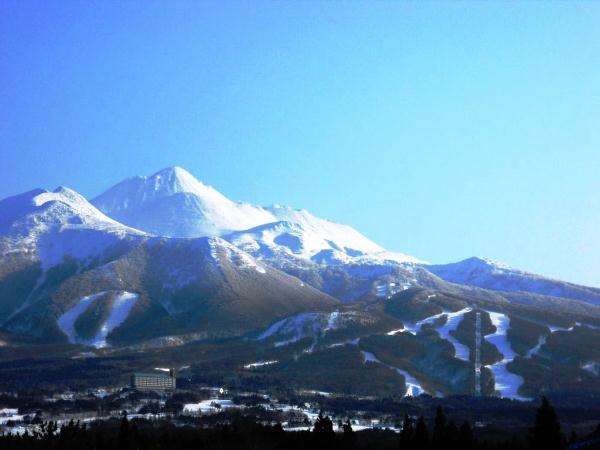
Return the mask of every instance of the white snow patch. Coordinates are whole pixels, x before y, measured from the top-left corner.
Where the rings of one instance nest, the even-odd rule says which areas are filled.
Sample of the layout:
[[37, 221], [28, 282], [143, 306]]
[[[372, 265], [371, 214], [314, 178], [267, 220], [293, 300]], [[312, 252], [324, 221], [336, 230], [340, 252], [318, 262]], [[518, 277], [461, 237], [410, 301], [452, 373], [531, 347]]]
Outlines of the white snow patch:
[[97, 348], [103, 348], [107, 346], [106, 339], [109, 333], [122, 324], [128, 316], [132, 308], [138, 300], [138, 294], [127, 292], [123, 292], [115, 299], [108, 317], [101, 327], [100, 330], [92, 340], [91, 345]]
[[424, 325], [433, 323], [438, 319], [446, 314], [446, 311], [438, 314], [425, 318], [415, 323], [409, 322], [404, 322], [404, 327], [406, 331], [414, 335], [418, 333]]
[[468, 307], [455, 312], [447, 311], [425, 318], [415, 323], [408, 322], [404, 322], [404, 328], [402, 329], [393, 330], [387, 333], [389, 335], [394, 335], [405, 331], [415, 335], [421, 330], [424, 325], [433, 323], [441, 317], [446, 316], [447, 319], [445, 324], [434, 329], [439, 333], [441, 338], [447, 340], [454, 346], [455, 352], [455, 357], [462, 360], [469, 361], [469, 348], [454, 338], [449, 332], [456, 330], [462, 320], [464, 315], [473, 309]]
[[377, 363], [385, 365], [389, 368], [394, 370], [405, 378], [406, 391], [404, 396], [409, 396], [414, 397], [426, 392], [417, 379], [404, 370], [382, 363], [372, 352], [361, 351], [364, 359], [364, 363]]
[[340, 316], [340, 315], [339, 311], [334, 311], [329, 315], [325, 331], [332, 330], [336, 329], [338, 320]]
[[591, 361], [586, 363], [582, 366], [582, 369], [587, 371], [599, 377], [600, 373], [600, 362], [595, 361]]
[[[283, 319], [271, 325], [262, 333], [258, 336], [257, 340], [265, 340], [277, 336], [282, 339], [274, 344], [277, 347], [287, 345], [298, 341], [306, 337], [310, 337], [317, 338], [320, 334], [337, 329], [340, 325], [342, 315], [338, 310], [331, 313], [316, 313], [318, 312], [303, 313]], [[315, 341], [312, 348], [317, 343]]]
[[397, 329], [392, 330], [386, 333], [387, 335], [392, 336], [401, 332], [405, 331], [405, 330], [404, 326], [403, 328]]
[[266, 361], [259, 361], [252, 363], [251, 363], [244, 365], [244, 369], [249, 369], [266, 366], [278, 363], [280, 361], [276, 360], [268, 360]]
[[535, 355], [538, 354], [541, 348], [546, 342], [547, 336], [545, 335], [541, 335], [538, 339], [538, 343], [526, 353], [526, 358], [531, 358]]
[[465, 361], [469, 361], [470, 350], [467, 346], [461, 343], [452, 336], [450, 332], [455, 331], [463, 319], [465, 314], [471, 311], [473, 309], [468, 307], [456, 312], [447, 313], [447, 320], [444, 325], [436, 329], [442, 338], [447, 340], [454, 346], [455, 352], [455, 357]]
[[59, 327], [67, 336], [70, 343], [82, 343], [82, 341], [78, 339], [74, 327], [74, 325], [80, 315], [86, 311], [89, 306], [93, 303], [95, 299], [104, 294], [106, 292], [102, 292], [81, 298], [75, 305], [60, 316], [57, 322]]
[[332, 348], [339, 347], [347, 345], [352, 345], [356, 346], [359, 344], [360, 338], [356, 338], [354, 339], [345, 341], [337, 343], [332, 344], [328, 346], [328, 348]]
[[204, 400], [198, 403], [185, 404], [183, 410], [184, 413], [198, 414], [199, 413], [212, 413], [217, 412], [222, 409], [239, 408], [241, 406], [233, 404], [232, 400], [222, 399], [207, 399], [209, 400]]
[[501, 397], [524, 401], [531, 400], [518, 394], [518, 390], [524, 381], [522, 377], [508, 371], [506, 367], [517, 355], [512, 348], [506, 334], [510, 325], [510, 321], [509, 317], [501, 313], [487, 311], [493, 324], [497, 328], [493, 334], [487, 335], [483, 338], [498, 349], [503, 356], [502, 360], [486, 367], [490, 369], [494, 375], [495, 381], [495, 390], [499, 392]]
[[91, 305], [95, 301], [106, 292], [101, 292], [96, 294], [84, 297], [79, 300], [77, 304], [60, 316], [57, 322], [59, 327], [67, 336], [70, 343], [84, 344], [99, 348], [103, 348], [107, 346], [106, 338], [112, 331], [124, 322], [138, 298], [138, 294], [127, 292], [120, 293], [114, 300], [112, 304], [111, 310], [105, 322], [101, 326], [96, 336], [89, 340], [79, 338], [74, 328], [74, 325], [80, 315], [84, 313]]

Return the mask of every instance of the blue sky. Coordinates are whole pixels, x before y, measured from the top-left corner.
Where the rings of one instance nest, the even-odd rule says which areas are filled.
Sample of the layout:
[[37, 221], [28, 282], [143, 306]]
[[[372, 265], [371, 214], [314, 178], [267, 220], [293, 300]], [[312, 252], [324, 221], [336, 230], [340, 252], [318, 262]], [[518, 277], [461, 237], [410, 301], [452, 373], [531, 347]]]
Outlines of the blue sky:
[[166, 166], [180, 165], [233, 199], [263, 204], [280, 203], [307, 209], [320, 216], [352, 225], [383, 246], [434, 262], [448, 262], [475, 255], [497, 258], [517, 268], [600, 287], [600, 4], [567, 2], [247, 2], [27, 2], [4, 0], [0, 6], [0, 198], [38, 187], [70, 186], [90, 198], [126, 176], [152, 173]]

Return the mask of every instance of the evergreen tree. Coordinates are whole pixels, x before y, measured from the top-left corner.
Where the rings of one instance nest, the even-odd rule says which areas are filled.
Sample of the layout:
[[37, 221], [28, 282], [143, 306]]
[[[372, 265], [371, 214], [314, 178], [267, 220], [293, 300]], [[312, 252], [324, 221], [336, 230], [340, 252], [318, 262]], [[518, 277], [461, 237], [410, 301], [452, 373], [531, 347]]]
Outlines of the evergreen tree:
[[542, 404], [537, 410], [534, 427], [530, 431], [530, 442], [532, 450], [561, 450], [565, 448], [565, 439], [561, 431], [561, 427], [554, 409], [546, 397], [542, 397]]
[[342, 425], [342, 431], [343, 429], [344, 436], [353, 434], [353, 430], [350, 421], [349, 417], [346, 422]]
[[465, 421], [461, 426], [459, 430], [458, 441], [458, 447], [464, 450], [471, 450], [474, 446], [474, 441], [473, 432], [469, 422]]
[[354, 432], [351, 425], [349, 417], [342, 426], [343, 434], [342, 440], [344, 449], [350, 449], [354, 448]]
[[412, 448], [412, 441], [414, 437], [414, 427], [412, 419], [410, 418], [408, 414], [405, 414], [404, 421], [403, 420], [402, 430], [400, 434], [400, 445], [401, 449], [406, 450]]
[[332, 446], [334, 438], [333, 423], [329, 417], [325, 416], [320, 412], [315, 422], [313, 430], [313, 434], [315, 439], [315, 445], [317, 449], [328, 449]]
[[459, 431], [457, 427], [453, 421], [450, 421], [447, 426], [446, 428], [445, 435], [445, 442], [452, 446], [457, 442], [458, 438]]
[[320, 412], [315, 423], [313, 431], [316, 433], [329, 433], [333, 434], [333, 423], [331, 419], [327, 416], [323, 416], [323, 412]]
[[417, 450], [426, 450], [429, 446], [429, 432], [425, 421], [423, 417], [424, 416], [420, 416], [417, 422], [414, 435], [414, 440], [413, 438], [414, 445], [413, 447]]
[[438, 449], [438, 450], [443, 448], [446, 440], [446, 428], [447, 420], [445, 415], [441, 406], [436, 407], [436, 414], [434, 424], [433, 434], [432, 439], [433, 448]]
[[118, 450], [125, 450], [129, 449], [130, 445], [130, 440], [131, 434], [130, 425], [126, 415], [123, 415], [120, 425], [117, 439], [118, 441]]

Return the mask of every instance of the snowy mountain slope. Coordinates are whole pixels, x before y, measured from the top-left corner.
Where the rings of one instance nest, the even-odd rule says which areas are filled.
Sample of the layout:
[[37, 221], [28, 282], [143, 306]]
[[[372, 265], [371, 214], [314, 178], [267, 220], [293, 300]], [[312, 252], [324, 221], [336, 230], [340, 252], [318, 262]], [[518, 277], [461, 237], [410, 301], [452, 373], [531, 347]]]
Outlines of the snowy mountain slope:
[[35, 294], [43, 290], [68, 271], [76, 271], [123, 253], [148, 237], [145, 233], [125, 226], [107, 217], [76, 192], [61, 186], [52, 192], [38, 189], [0, 201], [0, 325], [20, 312], [34, 300]]
[[398, 253], [388, 252], [350, 227], [320, 219], [304, 210], [295, 210], [283, 207], [274, 207], [269, 209], [276, 217], [284, 219], [277, 222], [265, 224], [248, 230], [234, 232], [224, 237], [235, 245], [261, 258], [269, 259], [279, 254], [286, 254], [322, 265], [340, 265], [352, 263], [420, 263], [416, 258]]
[[67, 339], [71, 342], [100, 347], [141, 342], [157, 338], [174, 337], [185, 340], [212, 337], [240, 335], [257, 329], [283, 317], [307, 311], [322, 311], [336, 307], [336, 300], [290, 276], [263, 264], [224, 240], [216, 237], [190, 239], [154, 238], [146, 239], [125, 253], [104, 264], [73, 272], [55, 281], [51, 288], [40, 292], [4, 325], [4, 330], [54, 342]]
[[409, 286], [414, 280], [413, 269], [417, 259], [404, 254], [388, 252], [350, 227], [320, 219], [305, 211], [282, 207], [273, 207], [270, 211], [286, 220], [266, 224], [247, 230], [226, 234], [223, 238], [260, 260], [299, 278], [317, 288], [344, 301], [351, 301], [370, 294], [380, 284], [391, 283], [395, 286]]
[[97, 254], [116, 240], [129, 236], [144, 236], [145, 233], [123, 225], [103, 214], [78, 193], [65, 187], [60, 187], [51, 192], [40, 189], [35, 190], [0, 201], [0, 244], [4, 253], [26, 253], [39, 260], [45, 269], [61, 262], [66, 255], [79, 259], [83, 259]]
[[567, 298], [583, 301], [596, 305], [600, 305], [600, 289], [578, 285], [553, 279], [511, 268], [503, 264], [487, 259], [473, 257], [456, 263], [441, 265], [423, 265], [427, 270], [449, 282], [480, 287], [486, 289], [501, 291], [516, 292], [520, 291], [549, 296]]
[[[407, 255], [387, 251], [349, 226], [318, 218], [305, 210], [298, 210], [282, 206], [262, 207], [233, 202], [212, 188], [203, 184], [182, 168], [172, 167], [160, 171], [149, 177], [134, 177], [119, 183], [91, 201], [99, 209], [118, 221], [154, 234], [172, 237], [222, 236], [228, 233], [228, 240], [257, 256], [267, 257], [274, 252], [281, 251], [302, 259], [323, 264], [347, 263], [362, 259], [381, 262], [416, 263], [421, 261]], [[262, 246], [265, 254], [255, 251]]]
[[262, 208], [243, 203], [237, 203], [228, 199], [213, 188], [202, 183], [181, 167], [171, 167], [162, 170], [148, 177], [139, 176], [124, 180], [92, 200], [93, 204], [106, 214], [123, 223], [161, 236], [178, 237], [195, 237], [213, 235], [221, 235], [229, 231], [245, 229], [277, 220], [270, 212]]
[[[77, 302], [74, 306], [59, 317], [57, 323], [62, 332], [66, 334], [69, 342], [77, 344], [83, 344], [99, 348], [103, 348], [107, 346], [107, 338], [110, 333], [124, 323], [138, 299], [138, 294], [126, 292], [119, 292], [115, 294], [105, 292], [101, 292], [96, 294], [84, 297]], [[101, 300], [105, 300], [101, 306], [100, 312], [105, 314], [94, 314], [95, 327], [89, 327], [89, 317], [87, 322], [84, 326], [83, 333], [78, 332], [77, 327], [78, 322], [85, 318], [86, 313]]]

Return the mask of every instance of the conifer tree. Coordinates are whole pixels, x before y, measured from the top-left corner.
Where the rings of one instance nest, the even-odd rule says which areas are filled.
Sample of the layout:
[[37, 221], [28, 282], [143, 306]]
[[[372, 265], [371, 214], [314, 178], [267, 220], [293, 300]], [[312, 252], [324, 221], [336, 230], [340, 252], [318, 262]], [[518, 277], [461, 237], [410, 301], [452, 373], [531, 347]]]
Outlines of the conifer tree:
[[530, 431], [530, 442], [532, 450], [561, 450], [565, 448], [565, 439], [561, 431], [561, 427], [554, 409], [546, 397], [542, 397], [542, 403], [538, 409], [536, 415], [534, 427]]
[[445, 415], [441, 406], [436, 407], [436, 414], [434, 424], [433, 434], [432, 439], [433, 448], [438, 449], [442, 449], [444, 445], [446, 438], [446, 428], [447, 420]]
[[404, 421], [403, 420], [402, 430], [400, 434], [400, 449], [407, 450], [412, 448], [412, 441], [414, 437], [414, 427], [412, 419], [410, 418], [408, 414], [405, 414]]
[[313, 431], [316, 433], [333, 433], [333, 423], [331, 419], [327, 416], [323, 416], [323, 412], [320, 412], [315, 423]]
[[353, 432], [352, 426], [351, 425], [349, 417], [343, 425], [342, 424], [342, 428], [344, 435], [344, 436], [349, 435], [351, 435]]
[[446, 427], [445, 434], [445, 440], [449, 445], [453, 445], [457, 442], [458, 438], [459, 431], [457, 427], [454, 422], [454, 421], [451, 420]]
[[413, 442], [414, 442], [414, 448], [417, 450], [426, 450], [429, 446], [429, 432], [425, 421], [423, 417], [424, 416], [420, 416], [416, 424]]
[[459, 430], [458, 441], [458, 447], [464, 450], [471, 450], [474, 446], [474, 441], [473, 432], [469, 422], [465, 421], [461, 426]]
[[342, 440], [344, 449], [350, 449], [354, 448], [354, 443], [355, 439], [354, 434], [349, 417], [342, 426], [343, 436]]

